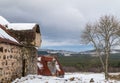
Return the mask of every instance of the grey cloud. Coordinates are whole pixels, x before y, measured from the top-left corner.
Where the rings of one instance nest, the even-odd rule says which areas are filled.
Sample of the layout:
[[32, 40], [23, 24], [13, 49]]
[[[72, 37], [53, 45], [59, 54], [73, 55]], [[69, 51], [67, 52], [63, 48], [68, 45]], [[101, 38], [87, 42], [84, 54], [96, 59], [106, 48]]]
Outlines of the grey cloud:
[[[43, 39], [57, 42], [61, 41], [73, 41], [73, 42], [74, 43], [79, 43], [80, 36], [81, 32], [84, 28], [85, 23], [89, 21], [94, 21], [100, 17], [102, 15], [107, 14], [111, 14], [116, 15], [119, 17], [120, 14], [119, 9], [120, 11], [120, 7], [119, 5], [120, 1], [118, 0], [78, 0], [0, 0], [0, 14], [5, 17], [11, 22], [34, 22], [39, 23], [41, 27], [42, 37]], [[74, 42], [73, 40], [75, 40]]]

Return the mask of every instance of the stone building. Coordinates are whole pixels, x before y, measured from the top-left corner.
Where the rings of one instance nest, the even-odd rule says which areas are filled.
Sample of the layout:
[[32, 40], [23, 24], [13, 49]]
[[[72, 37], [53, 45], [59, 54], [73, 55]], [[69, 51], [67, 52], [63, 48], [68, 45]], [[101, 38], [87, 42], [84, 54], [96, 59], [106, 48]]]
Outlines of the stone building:
[[40, 28], [38, 24], [32, 23], [10, 23], [2, 17], [0, 15], [0, 83], [9, 83], [16, 78], [18, 78], [22, 76], [25, 76], [29, 74], [37, 74], [37, 49], [41, 44], [41, 39]]

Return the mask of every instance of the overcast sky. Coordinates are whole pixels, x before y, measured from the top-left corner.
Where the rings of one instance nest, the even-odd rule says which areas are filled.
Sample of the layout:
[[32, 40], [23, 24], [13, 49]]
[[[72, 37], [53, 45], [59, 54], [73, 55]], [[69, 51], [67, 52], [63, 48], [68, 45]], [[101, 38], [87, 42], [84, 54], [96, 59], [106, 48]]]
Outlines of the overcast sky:
[[75, 48], [79, 50], [81, 48], [77, 47], [80, 46], [80, 35], [84, 27], [87, 22], [93, 22], [99, 19], [99, 17], [100, 17], [107, 14], [108, 15], [114, 15], [118, 17], [119, 19], [120, 15], [120, 0], [0, 0], [0, 15], [4, 17], [10, 22], [17, 22], [21, 23], [24, 22], [30, 22], [38, 23], [40, 26], [42, 37], [42, 48], [57, 48], [59, 47], [60, 49], [75, 50], [69, 47], [72, 46], [78, 46]]

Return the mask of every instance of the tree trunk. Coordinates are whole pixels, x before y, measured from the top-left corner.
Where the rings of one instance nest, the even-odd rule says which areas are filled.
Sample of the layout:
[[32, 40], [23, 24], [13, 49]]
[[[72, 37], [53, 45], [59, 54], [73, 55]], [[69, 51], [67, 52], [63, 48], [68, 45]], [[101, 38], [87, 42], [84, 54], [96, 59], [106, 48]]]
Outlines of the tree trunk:
[[105, 65], [103, 61], [102, 56], [101, 56], [99, 51], [96, 51], [97, 55], [98, 56], [102, 66], [103, 70], [104, 72], [105, 70]]
[[108, 80], [108, 58], [110, 54], [109, 55], [109, 51], [108, 48], [106, 52], [105, 65], [105, 79]]
[[108, 80], [108, 59], [106, 57], [105, 64], [105, 79]]

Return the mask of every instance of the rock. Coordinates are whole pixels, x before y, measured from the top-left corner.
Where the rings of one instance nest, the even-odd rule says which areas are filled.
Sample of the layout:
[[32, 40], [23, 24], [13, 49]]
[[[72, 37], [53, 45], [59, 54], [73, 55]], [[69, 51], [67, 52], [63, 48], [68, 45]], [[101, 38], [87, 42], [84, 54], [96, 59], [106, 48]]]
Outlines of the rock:
[[90, 83], [94, 83], [93, 77], [92, 79], [91, 77]]
[[73, 77], [68, 80], [72, 81], [76, 78]]
[[68, 81], [66, 78], [65, 81]]
[[48, 83], [48, 81], [44, 82], [47, 83]]

